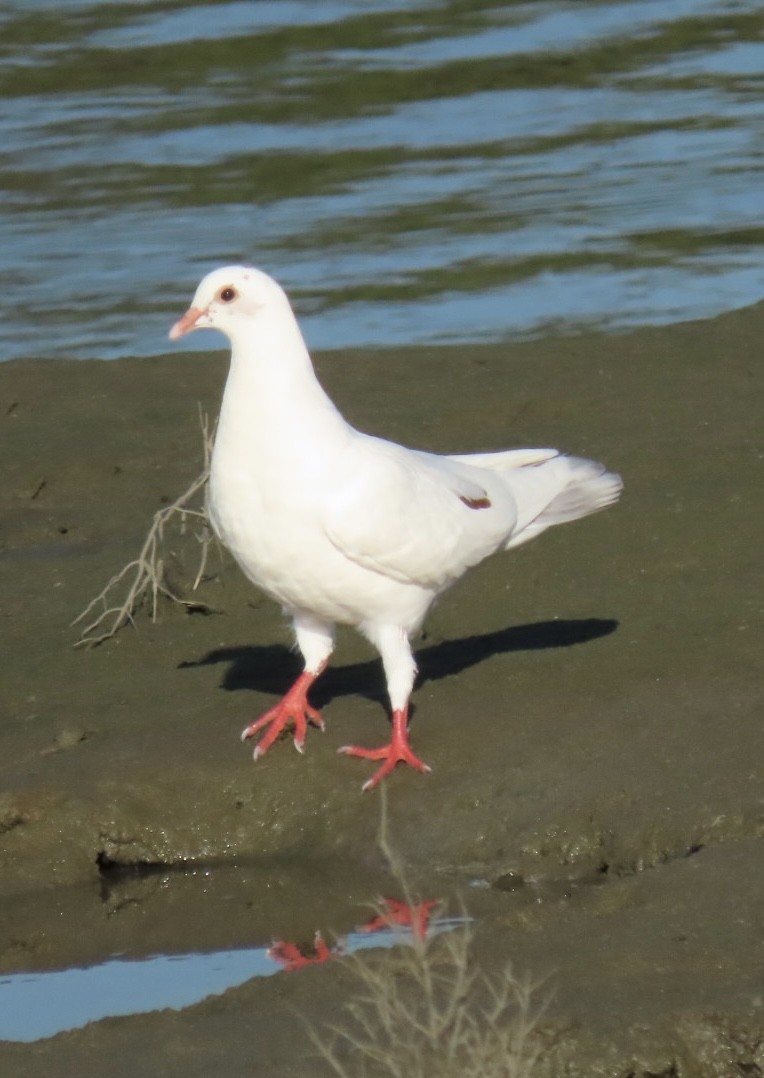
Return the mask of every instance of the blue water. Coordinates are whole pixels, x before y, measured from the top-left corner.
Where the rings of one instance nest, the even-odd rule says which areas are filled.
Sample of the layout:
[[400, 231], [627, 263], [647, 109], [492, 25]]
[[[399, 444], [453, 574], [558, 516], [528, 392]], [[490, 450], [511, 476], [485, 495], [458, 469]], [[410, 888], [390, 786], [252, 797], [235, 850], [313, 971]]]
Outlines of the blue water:
[[[159, 955], [139, 960], [116, 958], [91, 967], [14, 974], [0, 978], [0, 1040], [31, 1042], [105, 1018], [147, 1012], [165, 1008], [182, 1009], [258, 977], [271, 976], [282, 969], [263, 946], [244, 949], [174, 955]], [[369, 934], [351, 933], [341, 940], [342, 954], [349, 954], [372, 948], [387, 948], [411, 941], [407, 929], [399, 928]], [[465, 925], [466, 918], [443, 918], [430, 923], [429, 935], [433, 935]]]
[[[703, 317], [756, 301], [764, 295], [763, 157], [764, 152], [764, 16], [760, 4], [743, 0], [682, 0], [666, 3], [536, 2], [500, 6], [478, 0], [468, 8], [410, 0], [382, 3], [359, 0], [190, 3], [175, 11], [151, 0], [128, 4], [15, 0], [0, 12], [0, 279], [5, 301], [0, 327], [0, 357], [111, 358], [165, 352], [167, 328], [186, 305], [202, 273], [226, 261], [252, 261], [275, 275], [290, 290], [311, 346], [322, 348], [497, 340], [597, 327], [610, 330]], [[211, 348], [203, 334], [188, 346]]]

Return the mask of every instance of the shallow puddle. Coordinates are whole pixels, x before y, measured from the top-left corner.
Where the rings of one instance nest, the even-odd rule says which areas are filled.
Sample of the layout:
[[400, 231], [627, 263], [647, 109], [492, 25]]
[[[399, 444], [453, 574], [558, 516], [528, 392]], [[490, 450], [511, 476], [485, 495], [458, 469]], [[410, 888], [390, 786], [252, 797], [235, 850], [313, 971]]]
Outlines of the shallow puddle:
[[[151, 1012], [165, 1008], [182, 1009], [257, 977], [267, 977], [367, 949], [405, 945], [412, 937], [412, 928], [398, 925], [367, 932], [350, 932], [325, 951], [282, 942], [272, 946], [175, 955], [156, 955], [143, 960], [114, 958], [95, 966], [40, 972], [19, 973], [0, 978], [0, 1040], [31, 1042], [108, 1017]], [[469, 921], [466, 917], [434, 919], [428, 926], [428, 936], [460, 928]]]

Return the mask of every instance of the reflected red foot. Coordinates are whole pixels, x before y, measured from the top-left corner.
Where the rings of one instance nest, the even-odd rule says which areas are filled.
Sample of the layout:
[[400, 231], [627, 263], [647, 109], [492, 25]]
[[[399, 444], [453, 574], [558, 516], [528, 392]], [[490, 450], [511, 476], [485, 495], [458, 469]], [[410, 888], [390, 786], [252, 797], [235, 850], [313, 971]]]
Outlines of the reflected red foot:
[[412, 905], [398, 900], [386, 898], [382, 901], [386, 907], [386, 911], [376, 916], [357, 929], [360, 933], [372, 933], [388, 929], [394, 926], [410, 927], [417, 938], [423, 939], [427, 936], [431, 912], [439, 904], [439, 900], [429, 900]]
[[253, 756], [255, 760], [266, 753], [286, 727], [290, 725], [294, 725], [294, 746], [302, 754], [309, 724], [313, 725], [324, 731], [324, 723], [319, 711], [307, 703], [307, 692], [318, 675], [305, 672], [300, 676], [278, 704], [269, 710], [260, 718], [243, 730], [241, 737], [244, 742], [262, 730], [266, 730], [255, 747]]
[[382, 765], [362, 787], [364, 791], [375, 787], [384, 778], [393, 771], [397, 764], [402, 762], [424, 773], [430, 772], [431, 768], [416, 756], [410, 749], [407, 730], [408, 718], [408, 708], [393, 711], [393, 731], [391, 740], [388, 745], [375, 749], [369, 749], [353, 746], [343, 746], [338, 751], [344, 754], [361, 758], [384, 761]]
[[285, 941], [275, 941], [267, 953], [268, 957], [281, 964], [285, 972], [295, 971], [309, 965], [321, 964], [327, 961], [333, 954], [323, 939], [320, 932], [316, 932], [313, 945], [313, 954], [305, 954], [297, 944]]

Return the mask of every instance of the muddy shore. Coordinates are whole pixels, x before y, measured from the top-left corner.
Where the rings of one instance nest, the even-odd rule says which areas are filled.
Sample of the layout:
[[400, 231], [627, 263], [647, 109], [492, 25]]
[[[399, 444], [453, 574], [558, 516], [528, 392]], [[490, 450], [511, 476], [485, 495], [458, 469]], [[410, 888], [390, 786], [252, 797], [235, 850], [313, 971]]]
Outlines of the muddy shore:
[[[316, 362], [322, 381], [348, 417], [363, 429], [438, 452], [549, 444], [604, 461], [626, 480], [621, 505], [482, 565], [442, 599], [420, 640], [413, 746], [434, 769], [427, 778], [399, 769], [388, 782], [390, 835], [421, 893], [465, 902], [477, 921], [475, 952], [489, 969], [507, 960], [554, 985], [540, 1074], [721, 1076], [764, 1073], [764, 774], [761, 726], [761, 349], [764, 303], [711, 320], [617, 336], [594, 335], [500, 346], [321, 355]], [[364, 919], [361, 907], [391, 884], [375, 842], [380, 798], [359, 792], [369, 768], [335, 753], [342, 743], [378, 743], [385, 732], [384, 688], [378, 664], [362, 640], [346, 632], [313, 701], [324, 710], [327, 732], [310, 736], [304, 758], [283, 741], [255, 765], [238, 731], [285, 689], [297, 667], [279, 610], [252, 591], [229, 560], [214, 552], [199, 597], [212, 613], [190, 613], [169, 604], [94, 650], [75, 650], [71, 620], [140, 546], [153, 514], [185, 488], [202, 466], [197, 404], [214, 415], [225, 375], [225, 353], [105, 362], [0, 364], [2, 712], [0, 736], [0, 974], [91, 964], [117, 953], [137, 956], [311, 938], [315, 929], [342, 931]], [[0, 1072], [17, 1075], [321, 1075], [295, 1010], [319, 1028], [338, 1014], [349, 987], [341, 962], [294, 975], [254, 981], [192, 1008], [109, 1020], [31, 1044], [0, 1043]], [[194, 576], [195, 540], [170, 535], [166, 554], [180, 589]]]

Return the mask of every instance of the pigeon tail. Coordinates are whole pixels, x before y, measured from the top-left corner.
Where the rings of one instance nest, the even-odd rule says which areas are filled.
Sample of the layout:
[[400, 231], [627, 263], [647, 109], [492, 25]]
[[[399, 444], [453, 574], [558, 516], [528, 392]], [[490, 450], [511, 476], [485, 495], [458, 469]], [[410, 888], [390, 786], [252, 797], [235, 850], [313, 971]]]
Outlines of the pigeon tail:
[[[575, 520], [599, 511], [618, 500], [623, 484], [620, 476], [607, 470], [604, 465], [589, 459], [561, 456], [538, 465], [532, 465], [511, 474], [511, 487], [520, 511], [518, 525], [505, 545], [504, 550], [513, 549], [537, 536], [551, 526]], [[548, 499], [545, 504], [539, 505], [539, 494], [544, 491]]]

